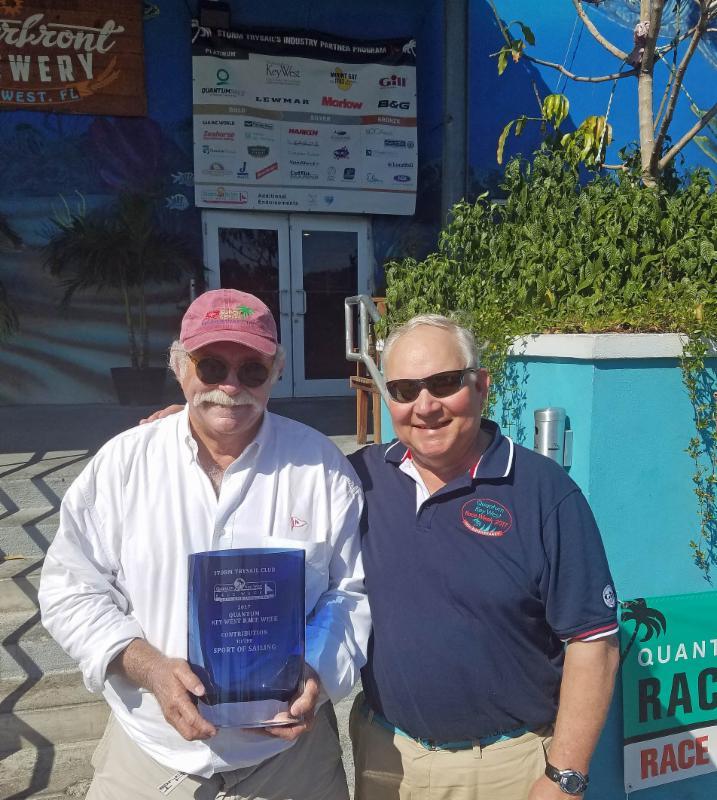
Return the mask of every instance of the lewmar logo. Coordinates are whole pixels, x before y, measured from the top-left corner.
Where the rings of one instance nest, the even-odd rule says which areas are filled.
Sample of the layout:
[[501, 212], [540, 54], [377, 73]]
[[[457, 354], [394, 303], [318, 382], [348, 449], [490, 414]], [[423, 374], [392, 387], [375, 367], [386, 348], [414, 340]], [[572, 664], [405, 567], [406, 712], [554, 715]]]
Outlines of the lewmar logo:
[[343, 98], [344, 99], [339, 99], [328, 96], [322, 96], [322, 105], [336, 108], [355, 109], [361, 109], [363, 106], [363, 102], [350, 100]]
[[463, 505], [461, 511], [461, 520], [464, 527], [473, 533], [491, 537], [501, 537], [512, 528], [512, 516], [508, 509], [497, 501], [488, 499], [472, 499]]

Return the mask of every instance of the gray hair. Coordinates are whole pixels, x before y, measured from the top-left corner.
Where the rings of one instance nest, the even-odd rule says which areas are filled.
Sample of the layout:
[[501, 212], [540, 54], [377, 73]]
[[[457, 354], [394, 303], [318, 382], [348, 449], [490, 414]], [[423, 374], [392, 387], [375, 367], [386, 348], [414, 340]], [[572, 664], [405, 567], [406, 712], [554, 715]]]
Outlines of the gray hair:
[[[174, 374], [179, 383], [185, 376], [190, 361], [188, 352], [178, 339], [171, 344], [168, 355], [168, 363], [169, 367]], [[285, 351], [281, 345], [277, 345], [277, 349], [272, 364], [270, 375], [270, 381], [272, 385], [276, 383], [285, 364]]]
[[473, 333], [468, 329], [460, 325], [449, 317], [437, 314], [419, 314], [392, 330], [386, 340], [384, 345], [382, 358], [384, 366], [388, 363], [391, 351], [397, 342], [406, 335], [421, 327], [426, 326], [448, 331], [454, 338], [464, 358], [466, 367], [478, 368], [480, 364], [480, 351], [476, 343]]

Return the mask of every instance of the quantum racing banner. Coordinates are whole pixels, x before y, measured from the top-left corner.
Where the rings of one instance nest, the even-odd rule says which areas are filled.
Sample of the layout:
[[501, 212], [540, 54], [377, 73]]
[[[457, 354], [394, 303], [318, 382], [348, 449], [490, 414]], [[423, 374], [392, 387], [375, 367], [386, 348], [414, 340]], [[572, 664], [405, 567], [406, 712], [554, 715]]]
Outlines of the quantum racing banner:
[[199, 207], [410, 215], [414, 213], [417, 173], [415, 40], [346, 40], [317, 32], [244, 29], [229, 30], [204, 28], [193, 24], [193, 100], [195, 203]]
[[717, 592], [711, 591], [692, 594], [642, 598], [621, 602], [621, 621], [620, 625], [624, 738], [624, 769], [625, 791], [630, 792], [717, 771], [717, 605]]

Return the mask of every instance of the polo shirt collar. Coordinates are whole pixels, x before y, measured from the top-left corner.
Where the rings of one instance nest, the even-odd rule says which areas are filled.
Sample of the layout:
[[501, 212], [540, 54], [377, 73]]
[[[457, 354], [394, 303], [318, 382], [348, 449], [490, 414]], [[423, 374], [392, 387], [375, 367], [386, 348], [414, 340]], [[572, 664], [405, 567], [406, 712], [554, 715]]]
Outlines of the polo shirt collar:
[[[503, 436], [498, 425], [494, 421], [484, 418], [481, 422], [481, 429], [489, 433], [492, 437], [492, 441], [482, 456], [478, 464], [474, 466], [470, 478], [482, 480], [508, 477], [512, 468], [514, 453], [514, 443], [509, 437]], [[388, 446], [384, 454], [385, 461], [397, 465], [412, 457], [410, 449], [398, 440]]]

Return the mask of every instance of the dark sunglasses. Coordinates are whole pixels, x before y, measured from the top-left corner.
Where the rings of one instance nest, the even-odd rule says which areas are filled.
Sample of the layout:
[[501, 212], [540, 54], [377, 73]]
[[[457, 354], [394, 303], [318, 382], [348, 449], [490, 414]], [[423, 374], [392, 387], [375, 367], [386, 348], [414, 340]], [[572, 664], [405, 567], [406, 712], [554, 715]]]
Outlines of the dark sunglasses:
[[[213, 385], [221, 383], [226, 380], [230, 370], [229, 365], [221, 359], [209, 356], [201, 358], [188, 354], [189, 358], [195, 366], [197, 375], [203, 383]], [[249, 361], [241, 364], [237, 367], [236, 372], [239, 383], [248, 388], [257, 388], [266, 382], [271, 371], [264, 363], [256, 361]]]
[[436, 398], [444, 398], [454, 394], [460, 390], [464, 384], [465, 377], [468, 373], [477, 372], [477, 368], [467, 368], [462, 370], [447, 371], [434, 374], [422, 379], [400, 379], [388, 381], [386, 387], [392, 399], [400, 403], [406, 403], [415, 401], [424, 387], [431, 395]]

